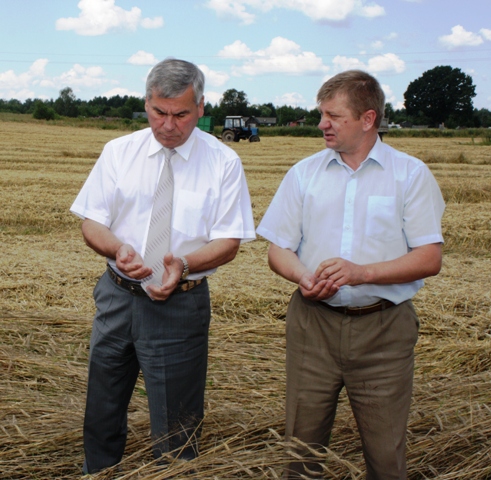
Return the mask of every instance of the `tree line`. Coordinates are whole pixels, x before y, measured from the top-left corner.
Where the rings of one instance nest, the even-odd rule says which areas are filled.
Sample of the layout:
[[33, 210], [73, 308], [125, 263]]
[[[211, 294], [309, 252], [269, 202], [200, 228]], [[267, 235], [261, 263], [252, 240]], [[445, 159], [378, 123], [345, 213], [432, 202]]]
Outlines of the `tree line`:
[[[478, 110], [473, 107], [472, 99], [476, 94], [472, 78], [459, 69], [448, 66], [439, 66], [425, 72], [422, 76], [410, 83], [404, 95], [405, 108], [395, 110], [390, 102], [386, 104], [385, 115], [391, 123], [402, 124], [427, 125], [431, 127], [444, 126], [448, 128], [467, 127], [491, 127], [491, 112], [484, 108]], [[0, 99], [0, 111], [25, 114], [32, 114], [34, 118], [52, 120], [58, 116], [73, 117], [117, 117], [130, 120], [135, 112], [144, 112], [145, 97], [123, 96], [99, 97], [86, 101], [77, 98], [70, 86], [59, 91], [59, 97], [54, 100], [27, 99], [23, 103], [16, 99], [6, 100]], [[300, 107], [284, 106], [276, 106], [271, 103], [259, 104], [250, 104], [246, 93], [232, 88], [225, 91], [219, 103], [213, 106], [209, 101], [205, 105], [205, 115], [214, 117], [216, 125], [222, 125], [226, 116], [237, 115], [248, 117], [267, 117], [276, 119], [276, 125], [283, 126], [302, 119], [305, 125], [317, 125], [321, 117], [317, 109], [309, 110]]]

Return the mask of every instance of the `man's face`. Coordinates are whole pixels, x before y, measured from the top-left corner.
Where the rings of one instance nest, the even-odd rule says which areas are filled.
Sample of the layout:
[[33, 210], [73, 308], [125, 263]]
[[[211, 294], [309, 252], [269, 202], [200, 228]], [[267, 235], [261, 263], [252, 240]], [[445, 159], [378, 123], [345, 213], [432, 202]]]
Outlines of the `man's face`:
[[364, 126], [363, 115], [358, 119], [354, 118], [353, 114], [348, 105], [346, 94], [338, 93], [333, 98], [323, 101], [319, 106], [319, 110], [321, 114], [321, 120], [317, 128], [322, 130], [324, 139], [326, 143], [326, 147], [341, 153], [351, 154], [360, 147], [365, 129]]
[[204, 114], [204, 99], [203, 97], [198, 105], [195, 105], [193, 87], [190, 85], [183, 95], [175, 98], [163, 98], [153, 95], [151, 99], [147, 98], [145, 104], [145, 109], [148, 115], [148, 120], [153, 133], [155, 137], [164, 147], [171, 148], [177, 147], [185, 143], [191, 134], [199, 119]]

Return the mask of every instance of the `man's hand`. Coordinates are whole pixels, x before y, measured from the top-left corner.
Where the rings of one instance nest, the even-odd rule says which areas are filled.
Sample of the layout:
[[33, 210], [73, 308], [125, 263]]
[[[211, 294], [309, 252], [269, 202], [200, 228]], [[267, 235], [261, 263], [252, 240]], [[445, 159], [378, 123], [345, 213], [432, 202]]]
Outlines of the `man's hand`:
[[162, 278], [162, 286], [152, 284], [147, 287], [147, 291], [152, 299], [153, 300], [165, 300], [170, 296], [177, 286], [181, 278], [184, 267], [183, 262], [178, 257], [174, 257], [173, 253], [167, 253], [164, 257], [164, 272]]
[[152, 273], [151, 268], [144, 266], [142, 256], [136, 252], [132, 246], [128, 244], [122, 244], [119, 248], [116, 254], [116, 265], [119, 270], [127, 276], [136, 280], [140, 280], [146, 277]]
[[320, 263], [314, 275], [320, 279], [318, 280], [329, 280], [338, 287], [345, 285], [355, 286], [366, 283], [366, 267], [341, 258], [331, 258]]
[[329, 279], [320, 279], [309, 272], [308, 273], [304, 273], [300, 279], [299, 286], [300, 291], [304, 297], [310, 300], [317, 301], [324, 300], [331, 297], [337, 293], [339, 289], [339, 286], [335, 284], [333, 280]]

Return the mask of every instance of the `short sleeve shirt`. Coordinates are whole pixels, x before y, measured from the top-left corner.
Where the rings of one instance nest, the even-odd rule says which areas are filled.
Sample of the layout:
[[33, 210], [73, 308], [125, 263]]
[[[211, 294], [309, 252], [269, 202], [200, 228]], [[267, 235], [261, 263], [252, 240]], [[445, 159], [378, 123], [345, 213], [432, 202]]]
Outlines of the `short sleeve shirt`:
[[[436, 180], [422, 161], [398, 151], [378, 140], [361, 166], [355, 171], [345, 164], [338, 153], [330, 149], [324, 150], [298, 163], [287, 173], [256, 232], [281, 248], [287, 248], [296, 253], [303, 264], [313, 273], [322, 261], [331, 258], [340, 257], [358, 264], [366, 264], [391, 260], [401, 257], [413, 248], [428, 244], [444, 242], [441, 231], [441, 220], [444, 210], [444, 202]], [[381, 285], [369, 284], [354, 286], [343, 286], [337, 294], [326, 301], [336, 306], [363, 306], [375, 303], [381, 299], [388, 299], [398, 304], [412, 297], [423, 284], [423, 280], [397, 285]]]
[[[238, 238], [244, 242], [255, 238], [254, 226], [250, 198], [241, 161], [235, 152], [212, 136], [196, 128], [185, 144], [176, 148], [177, 153], [172, 156], [172, 164], [174, 175], [174, 191], [171, 242], [171, 251], [176, 255], [187, 255], [213, 240], [223, 238]], [[165, 158], [162, 146], [148, 128], [114, 140], [107, 144], [72, 206], [71, 211], [82, 218], [89, 218], [106, 226], [123, 242], [131, 245], [143, 256], [154, 196]], [[190, 280], [211, 274], [214, 270], [190, 274]], [[108, 259], [109, 263], [115, 268], [115, 260]]]

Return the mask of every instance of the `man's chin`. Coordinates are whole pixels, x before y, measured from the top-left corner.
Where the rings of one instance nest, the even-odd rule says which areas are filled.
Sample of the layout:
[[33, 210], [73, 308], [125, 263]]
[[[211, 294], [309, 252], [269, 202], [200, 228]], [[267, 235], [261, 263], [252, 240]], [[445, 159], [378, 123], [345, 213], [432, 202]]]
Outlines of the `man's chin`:
[[334, 148], [337, 144], [336, 138], [333, 136], [327, 136], [329, 137], [324, 137], [325, 143], [327, 148]]
[[157, 140], [165, 147], [171, 149], [176, 147], [180, 145], [181, 144], [180, 139], [181, 138], [171, 138], [165, 137], [167, 138], [158, 137]]

